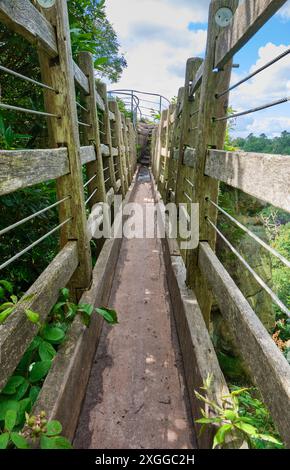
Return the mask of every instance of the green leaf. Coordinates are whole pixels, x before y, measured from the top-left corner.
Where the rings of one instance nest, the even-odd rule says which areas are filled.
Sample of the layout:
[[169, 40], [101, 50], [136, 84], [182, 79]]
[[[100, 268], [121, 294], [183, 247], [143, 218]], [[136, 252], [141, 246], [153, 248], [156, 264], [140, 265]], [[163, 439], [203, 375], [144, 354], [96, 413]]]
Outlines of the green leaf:
[[225, 438], [227, 433], [228, 433], [233, 429], [233, 425], [231, 424], [226, 424], [219, 428], [219, 429], [215, 435], [214, 437], [213, 448], [214, 449], [219, 445], [221, 445], [225, 443]]
[[39, 349], [39, 355], [42, 361], [51, 361], [56, 355], [56, 351], [54, 347], [49, 343], [45, 341], [44, 341], [40, 344]]
[[29, 393], [29, 397], [33, 406], [35, 403], [41, 390], [41, 388], [37, 386], [32, 386]]
[[21, 376], [11, 376], [6, 385], [2, 391], [3, 394], [9, 395], [13, 395], [21, 385], [25, 382], [25, 378]]
[[25, 413], [31, 411], [32, 403], [30, 398], [26, 398], [19, 401], [19, 406], [17, 418], [17, 425], [23, 424], [25, 419]]
[[2, 402], [0, 402], [0, 421], [5, 420], [5, 417], [8, 410], [15, 410], [17, 413], [19, 409], [19, 402], [18, 402], [14, 400], [6, 400]]
[[94, 306], [93, 306], [90, 304], [80, 304], [78, 308], [78, 311], [81, 312], [85, 313], [86, 315], [91, 316], [94, 311]]
[[4, 280], [0, 280], [0, 285], [2, 285], [7, 292], [11, 294], [13, 293], [13, 285], [8, 281]]
[[40, 442], [41, 449], [70, 449], [73, 447], [72, 446], [68, 439], [65, 438], [61, 436], [52, 437], [48, 437], [42, 434]]
[[257, 430], [255, 427], [248, 423], [243, 422], [239, 422], [234, 424], [236, 428], [237, 428], [243, 432], [244, 433], [248, 435], [256, 437], [257, 435]]
[[262, 440], [268, 442], [270, 442], [274, 444], [282, 446], [284, 444], [278, 440], [277, 439], [270, 435], [259, 434], [257, 437]]
[[15, 426], [17, 418], [17, 413], [15, 410], [11, 409], [7, 411], [5, 417], [5, 430], [11, 432]]
[[50, 360], [44, 360], [46, 361], [37, 362], [34, 364], [30, 372], [29, 379], [31, 383], [34, 383], [39, 381], [45, 377], [49, 371], [51, 367], [51, 363], [52, 364]]
[[62, 341], [63, 340], [65, 336], [65, 332], [61, 328], [50, 325], [46, 325], [48, 326], [45, 326], [42, 332], [42, 337], [46, 340], [54, 343], [58, 343]]
[[68, 288], [64, 288], [60, 289], [60, 294], [65, 301], [69, 300], [69, 298], [70, 292]]
[[9, 433], [3, 433], [1, 434], [0, 435], [0, 449], [6, 449], [8, 445], [10, 437]]
[[101, 57], [97, 59], [94, 62], [94, 67], [96, 68], [101, 65], [107, 64], [108, 62], [108, 57]]
[[99, 315], [103, 316], [103, 317], [108, 323], [112, 325], [114, 324], [118, 324], [118, 320], [116, 311], [114, 310], [103, 307], [101, 308], [97, 308], [96, 311]]
[[241, 389], [235, 390], [231, 392], [231, 395], [234, 396], [238, 396], [244, 393], [250, 389], [248, 388], [243, 388]]
[[12, 307], [11, 307], [5, 310], [0, 313], [0, 325], [4, 323], [7, 318], [11, 315], [15, 308], [14, 306]]
[[16, 447], [18, 449], [28, 449], [29, 447], [29, 445], [25, 438], [21, 435], [19, 433], [13, 432], [10, 436], [13, 443]]
[[62, 426], [60, 422], [55, 420], [51, 421], [50, 420], [47, 424], [47, 432], [45, 433], [48, 437], [60, 435], [62, 431]]
[[29, 321], [34, 324], [39, 324], [40, 316], [39, 314], [29, 309], [27, 309], [26, 308], [25, 313]]
[[221, 422], [221, 419], [219, 418], [202, 418], [194, 421], [197, 423], [202, 424], [212, 424]]
[[16, 305], [18, 302], [18, 297], [15, 295], [11, 295], [11, 299], [14, 305]]
[[239, 415], [233, 411], [231, 410], [225, 410], [224, 415], [226, 419], [227, 420], [231, 421], [235, 421], [235, 420], [239, 419]]

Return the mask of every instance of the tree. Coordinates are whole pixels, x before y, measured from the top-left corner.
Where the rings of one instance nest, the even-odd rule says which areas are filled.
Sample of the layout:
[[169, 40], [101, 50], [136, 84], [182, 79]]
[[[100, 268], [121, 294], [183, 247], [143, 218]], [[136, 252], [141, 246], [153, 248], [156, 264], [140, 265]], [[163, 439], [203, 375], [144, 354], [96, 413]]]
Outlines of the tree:
[[118, 81], [123, 70], [127, 65], [125, 58], [119, 51], [120, 46], [115, 31], [106, 16], [105, 5], [105, 0], [69, 0], [68, 4], [70, 20], [73, 54], [76, 55], [81, 51], [88, 51], [92, 53], [95, 59], [95, 67], [99, 72], [100, 77], [105, 77], [114, 82]]

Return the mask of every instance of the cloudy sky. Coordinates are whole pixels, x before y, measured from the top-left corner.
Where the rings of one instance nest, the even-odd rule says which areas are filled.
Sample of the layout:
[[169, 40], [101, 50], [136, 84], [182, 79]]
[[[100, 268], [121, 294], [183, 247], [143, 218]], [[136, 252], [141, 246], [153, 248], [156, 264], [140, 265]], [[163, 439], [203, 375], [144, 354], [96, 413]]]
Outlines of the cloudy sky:
[[[111, 88], [129, 88], [159, 93], [169, 98], [177, 95], [178, 88], [183, 86], [186, 60], [190, 57], [197, 56], [203, 57], [205, 50], [207, 30], [207, 20], [209, 0], [107, 0], [107, 14], [116, 31], [128, 64], [119, 83]], [[233, 83], [290, 47], [290, 0], [285, 5], [236, 56], [234, 62], [240, 64], [240, 69], [234, 69]], [[231, 93], [231, 104], [235, 110], [239, 111], [263, 104], [290, 95], [290, 55], [278, 63], [240, 87]], [[252, 132], [258, 135], [263, 132], [271, 136], [278, 135], [285, 129], [290, 131], [290, 102], [237, 120], [234, 134], [244, 136]]]

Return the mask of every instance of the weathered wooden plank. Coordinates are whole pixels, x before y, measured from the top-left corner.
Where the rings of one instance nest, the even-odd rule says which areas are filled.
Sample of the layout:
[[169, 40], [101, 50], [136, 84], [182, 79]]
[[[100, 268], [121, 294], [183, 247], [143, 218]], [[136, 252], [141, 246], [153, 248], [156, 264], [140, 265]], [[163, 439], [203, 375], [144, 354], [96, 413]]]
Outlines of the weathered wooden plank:
[[215, 150], [209, 150], [206, 161], [205, 174], [211, 177], [224, 182], [249, 194], [254, 197], [261, 199], [277, 207], [290, 212], [290, 188], [289, 184], [290, 178], [290, 156], [264, 154], [241, 152], [230, 152]]
[[186, 147], [184, 151], [183, 162], [183, 164], [192, 168], [194, 168], [196, 164], [196, 149], [188, 147]]
[[192, 82], [190, 89], [190, 95], [193, 95], [198, 88], [199, 88], [201, 84], [204, 71], [204, 63], [201, 63], [201, 64]]
[[89, 94], [90, 90], [89, 89], [89, 82], [87, 77], [76, 63], [77, 62], [73, 62], [74, 78], [76, 82], [80, 87], [86, 94]]
[[201, 242], [199, 252], [199, 267], [212, 289], [222, 314], [229, 327], [239, 349], [241, 355], [248, 367], [254, 382], [259, 389], [286, 444], [290, 447], [289, 425], [290, 419], [290, 367], [288, 363], [243, 295], [207, 243]]
[[121, 179], [118, 179], [116, 182], [116, 188], [117, 192], [120, 190], [121, 186]]
[[43, 14], [57, 30], [58, 60], [52, 65], [46, 54], [39, 52], [42, 78], [46, 83], [50, 84], [60, 92], [56, 94], [45, 90], [44, 97], [46, 111], [59, 115], [59, 119], [50, 118], [48, 122], [49, 139], [52, 147], [57, 147], [61, 142], [67, 145], [70, 168], [70, 173], [57, 180], [57, 195], [61, 199], [69, 194], [71, 198], [61, 205], [59, 211], [60, 222], [70, 217], [70, 222], [62, 227], [60, 234], [60, 244], [63, 248], [69, 240], [78, 240], [78, 248], [79, 266], [71, 281], [70, 289], [76, 300], [81, 294], [82, 289], [88, 288], [91, 282], [92, 268], [92, 263], [90, 245], [87, 236], [87, 227], [86, 210], [83, 186], [83, 178], [80, 154], [80, 143], [74, 77], [74, 67], [71, 49], [71, 44], [67, 2], [56, 1], [54, 9], [43, 10]]
[[82, 165], [92, 162], [96, 160], [96, 154], [95, 147], [93, 146], [84, 146], [80, 148], [81, 161]]
[[69, 173], [69, 165], [67, 148], [61, 148], [57, 149], [33, 150], [12, 150], [10, 151], [0, 150], [0, 195], [7, 194], [26, 187], [32, 186], [39, 183], [58, 178]]
[[111, 206], [114, 200], [114, 194], [115, 196], [114, 189], [115, 188], [110, 188], [110, 189], [107, 193], [107, 203]]
[[[85, 106], [89, 113], [84, 111], [82, 118], [83, 122], [91, 126], [84, 128], [84, 142], [88, 144], [94, 143], [96, 157], [95, 161], [88, 164], [86, 169], [88, 180], [91, 180], [88, 186], [88, 192], [90, 197], [89, 206], [91, 209], [95, 203], [101, 202], [105, 202], [106, 194], [104, 179], [103, 164], [101, 145], [99, 127], [99, 122], [96, 105], [96, 89], [94, 65], [93, 57], [91, 53], [87, 52], [83, 52], [79, 54], [79, 63], [83, 72], [88, 78], [90, 86], [90, 93], [84, 96], [84, 100]], [[96, 178], [92, 179], [95, 174]]]
[[57, 299], [61, 288], [65, 287], [76, 269], [78, 265], [77, 242], [69, 242], [60, 252], [52, 262], [25, 294], [25, 296], [34, 295], [30, 300], [19, 305], [11, 317], [2, 325], [0, 325], [0, 354], [1, 358], [0, 379], [0, 390], [4, 387], [8, 379], [15, 369], [25, 351], [38, 331], [39, 327], [31, 323], [26, 317], [23, 310], [30, 309], [39, 313], [41, 322], [44, 322]]
[[231, 26], [227, 28], [218, 36], [216, 44], [215, 67], [222, 68], [257, 32], [280, 8], [287, 0], [246, 0], [237, 9]]
[[109, 118], [111, 121], [115, 121], [116, 117], [115, 119], [115, 114], [113, 112], [109, 111]]
[[161, 150], [161, 157], [168, 158], [168, 149], [166, 147], [162, 147]]
[[[234, 12], [239, 4], [238, 0], [215, 0], [210, 3], [206, 52], [202, 83], [200, 89], [200, 100], [196, 135], [197, 133], [196, 146], [196, 162], [192, 189], [189, 194], [193, 202], [199, 204], [199, 240], [208, 241], [214, 249], [216, 241], [216, 233], [208, 224], [204, 216], [208, 215], [214, 223], [217, 218], [217, 212], [214, 206], [209, 207], [206, 198], [210, 197], [212, 201], [216, 202], [218, 198], [219, 184], [216, 180], [205, 177], [204, 172], [207, 151], [208, 147], [223, 148], [226, 130], [226, 121], [213, 121], [212, 116], [219, 117], [223, 115], [228, 106], [228, 94], [217, 100], [216, 94], [229, 87], [231, 77], [232, 63], [228, 63], [224, 69], [217, 74], [213, 70], [216, 38], [222, 29], [217, 23], [215, 18], [219, 8], [228, 7]], [[188, 251], [187, 262], [188, 284], [195, 292], [206, 322], [209, 327], [212, 300], [211, 293], [204, 282], [198, 268], [198, 249]]]
[[109, 157], [110, 155], [110, 151], [109, 146], [105, 145], [106, 144], [101, 144], [101, 151], [103, 156]]
[[118, 149], [113, 147], [112, 148], [112, 156], [115, 157], [119, 155]]
[[54, 28], [49, 22], [37, 9], [29, 0], [19, 0], [15, 1], [7, 0], [0, 0], [0, 21], [7, 25], [11, 29], [24, 37], [33, 44], [37, 44], [41, 45], [49, 56], [54, 57], [58, 56], [58, 51]]
[[102, 98], [96, 89], [96, 102], [98, 107], [104, 112], [105, 112], [105, 106], [104, 102]]

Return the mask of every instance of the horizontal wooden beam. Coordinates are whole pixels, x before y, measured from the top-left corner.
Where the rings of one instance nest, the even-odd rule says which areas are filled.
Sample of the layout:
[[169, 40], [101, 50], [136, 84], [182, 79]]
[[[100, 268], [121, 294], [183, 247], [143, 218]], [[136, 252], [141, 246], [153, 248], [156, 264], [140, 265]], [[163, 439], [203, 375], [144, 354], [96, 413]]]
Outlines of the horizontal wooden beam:
[[206, 162], [205, 174], [213, 178], [224, 182], [249, 194], [254, 197], [265, 201], [277, 207], [290, 212], [290, 194], [289, 190], [290, 172], [290, 156], [239, 152], [230, 152], [215, 150], [209, 150]]
[[193, 81], [191, 85], [190, 92], [191, 97], [200, 86], [201, 84], [204, 71], [204, 63], [202, 63], [199, 68]]
[[265, 402], [268, 407], [280, 433], [288, 448], [290, 447], [289, 423], [290, 419], [290, 366], [241, 292], [238, 288], [229, 274], [220, 262], [208, 244], [204, 242], [199, 245], [199, 267], [201, 271], [212, 290], [225, 321], [229, 327], [242, 357], [249, 369], [252, 379], [259, 389]]
[[101, 152], [103, 156], [109, 157], [110, 155], [110, 150], [109, 146], [105, 145], [106, 144], [101, 144]]
[[82, 165], [83, 165], [96, 160], [96, 154], [95, 147], [93, 146], [84, 146], [80, 148], [81, 160]]
[[121, 186], [121, 181], [119, 178], [116, 182], [116, 192], [118, 192], [120, 190]]
[[215, 67], [221, 68], [247, 43], [261, 28], [286, 2], [288, 0], [245, 0], [245, 2], [239, 6], [235, 13], [232, 25], [224, 30], [217, 38], [215, 60]]
[[54, 28], [29, 0], [19, 0], [15, 1], [7, 0], [0, 0], [0, 21], [5, 24], [9, 28], [27, 39], [31, 43], [37, 45], [41, 45], [50, 56], [55, 57], [58, 55], [57, 45]]
[[0, 380], [0, 390], [4, 387], [7, 381], [15, 369], [33, 338], [37, 334], [39, 327], [31, 323], [26, 317], [24, 310], [29, 309], [39, 313], [41, 324], [45, 321], [51, 309], [58, 299], [60, 289], [66, 286], [78, 265], [77, 242], [69, 242], [61, 251], [31, 287], [24, 296], [33, 296], [30, 300], [19, 305], [10, 317], [4, 324], [0, 325], [0, 353], [1, 357]]
[[96, 103], [99, 108], [104, 112], [106, 111], [105, 105], [103, 100], [101, 96], [100, 95], [96, 89]]
[[77, 62], [73, 62], [74, 74], [75, 81], [82, 90], [83, 91], [87, 94], [89, 94], [90, 93], [89, 84], [88, 78], [86, 76], [76, 63]]
[[118, 148], [116, 148], [112, 147], [112, 156], [115, 157], [119, 155], [119, 153]]
[[0, 195], [6, 194], [53, 179], [55, 179], [69, 173], [69, 161], [66, 147], [57, 149], [35, 150], [12, 150], [10, 151], [0, 150]]

